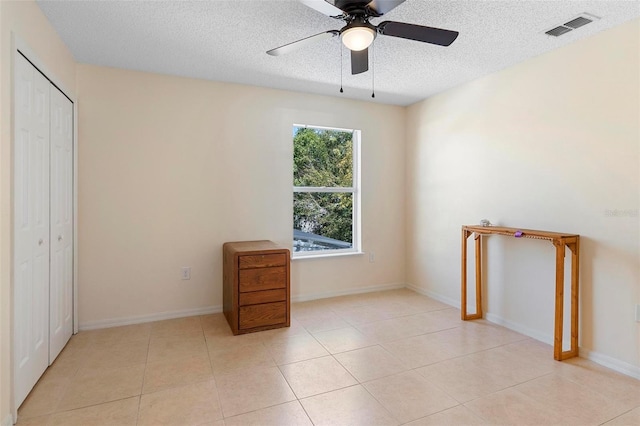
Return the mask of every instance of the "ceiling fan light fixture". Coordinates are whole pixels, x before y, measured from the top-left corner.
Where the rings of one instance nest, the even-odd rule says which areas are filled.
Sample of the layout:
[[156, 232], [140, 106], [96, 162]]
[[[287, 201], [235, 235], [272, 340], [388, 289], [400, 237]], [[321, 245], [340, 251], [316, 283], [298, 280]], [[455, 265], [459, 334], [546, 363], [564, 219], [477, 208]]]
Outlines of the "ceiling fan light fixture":
[[375, 30], [368, 26], [353, 26], [346, 29], [341, 33], [341, 39], [346, 48], [352, 51], [360, 51], [369, 47], [375, 38], [376, 34]]

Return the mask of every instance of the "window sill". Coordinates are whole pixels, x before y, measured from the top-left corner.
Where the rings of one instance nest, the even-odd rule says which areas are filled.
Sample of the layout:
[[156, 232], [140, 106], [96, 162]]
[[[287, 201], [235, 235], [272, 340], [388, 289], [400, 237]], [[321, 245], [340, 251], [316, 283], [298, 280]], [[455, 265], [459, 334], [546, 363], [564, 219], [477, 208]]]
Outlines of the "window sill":
[[352, 251], [354, 252], [331, 253], [322, 253], [307, 255], [297, 255], [299, 256], [292, 255], [291, 260], [293, 261], [309, 259], [327, 258], [334, 257], [350, 256], [359, 255], [364, 255], [365, 253], [361, 251]]

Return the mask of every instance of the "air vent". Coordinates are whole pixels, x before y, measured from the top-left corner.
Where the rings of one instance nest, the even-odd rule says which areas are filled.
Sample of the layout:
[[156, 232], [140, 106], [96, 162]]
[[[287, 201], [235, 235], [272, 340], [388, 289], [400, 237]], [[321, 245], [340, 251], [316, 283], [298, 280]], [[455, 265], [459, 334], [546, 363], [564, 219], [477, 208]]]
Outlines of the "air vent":
[[567, 27], [574, 29], [581, 27], [589, 23], [593, 22], [594, 21], [583, 16], [580, 16], [570, 21], [565, 23], [564, 26]]
[[594, 15], [588, 13], [584, 13], [561, 25], [555, 27], [549, 30], [545, 31], [545, 34], [556, 37], [560, 36], [569, 32], [575, 29], [579, 28], [596, 20], [601, 18]]
[[572, 30], [572, 28], [568, 28], [563, 26], [559, 26], [545, 32], [546, 34], [557, 37], [568, 32]]

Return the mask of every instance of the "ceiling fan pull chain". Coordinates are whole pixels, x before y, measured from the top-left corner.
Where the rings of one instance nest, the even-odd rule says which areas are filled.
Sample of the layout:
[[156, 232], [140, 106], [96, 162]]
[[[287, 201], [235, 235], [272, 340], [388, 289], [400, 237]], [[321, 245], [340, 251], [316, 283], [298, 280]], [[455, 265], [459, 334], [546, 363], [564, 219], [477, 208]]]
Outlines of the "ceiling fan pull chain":
[[341, 49], [340, 55], [341, 61], [340, 68], [340, 80], [341, 84], [340, 89], [340, 93], [343, 93], [343, 43], [340, 43], [340, 51]]
[[372, 65], [372, 93], [371, 97], [375, 99], [375, 48], [373, 44], [371, 45]]

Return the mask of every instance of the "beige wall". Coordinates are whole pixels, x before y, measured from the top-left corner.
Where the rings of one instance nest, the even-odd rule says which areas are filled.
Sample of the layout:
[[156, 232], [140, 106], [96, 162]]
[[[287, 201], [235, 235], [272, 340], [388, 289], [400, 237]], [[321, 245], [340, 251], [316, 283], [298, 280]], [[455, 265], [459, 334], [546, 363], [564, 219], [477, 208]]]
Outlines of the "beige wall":
[[40, 66], [61, 86], [73, 97], [75, 85], [75, 62], [72, 56], [34, 2], [28, 1], [9, 1], [1, 0], [0, 5], [0, 422], [6, 421], [11, 413], [11, 348], [12, 312], [11, 267], [12, 263], [11, 248], [12, 221], [11, 214], [12, 126], [12, 75], [13, 65], [12, 34], [28, 46], [31, 57]]
[[[404, 285], [404, 108], [245, 86], [165, 76], [86, 65], [78, 65], [79, 126], [79, 316], [81, 328], [151, 318], [155, 315], [221, 308], [222, 285], [221, 250], [223, 242], [267, 238], [290, 247], [292, 236], [292, 123], [362, 129], [362, 248], [376, 253], [375, 264], [364, 255], [294, 261], [292, 269], [292, 297], [300, 299], [357, 291], [379, 286]], [[192, 280], [180, 280], [180, 267], [192, 266]]]
[[[410, 106], [407, 117], [407, 241], [407, 283], [458, 305], [460, 293], [460, 225], [478, 223], [483, 217], [501, 225], [581, 234], [581, 319], [580, 342], [584, 355], [640, 375], [639, 324], [634, 321], [634, 304], [640, 303], [640, 235], [638, 210], [640, 206], [640, 39], [639, 20], [634, 21]], [[553, 323], [554, 247], [542, 241], [508, 239], [500, 236], [488, 238], [487, 305], [489, 317], [551, 342]]]

